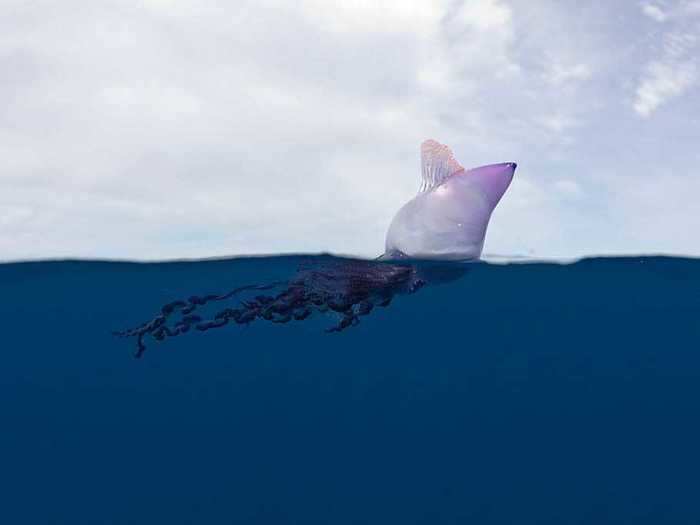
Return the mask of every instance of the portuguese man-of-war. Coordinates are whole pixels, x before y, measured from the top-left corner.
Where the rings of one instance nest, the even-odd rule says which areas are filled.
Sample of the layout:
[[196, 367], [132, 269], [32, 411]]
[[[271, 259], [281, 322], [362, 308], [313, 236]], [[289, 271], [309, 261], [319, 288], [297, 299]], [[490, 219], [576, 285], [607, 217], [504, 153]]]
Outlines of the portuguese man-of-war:
[[457, 162], [449, 148], [432, 140], [427, 140], [421, 146], [422, 172], [422, 183], [418, 194], [398, 211], [390, 225], [386, 237], [384, 258], [391, 259], [406, 257], [415, 259], [468, 260], [478, 259], [481, 254], [489, 220], [493, 211], [510, 184], [516, 168], [516, 163], [494, 164], [466, 170]]
[[[361, 316], [367, 315], [376, 307], [387, 307], [395, 295], [414, 293], [425, 285], [455, 280], [467, 272], [467, 266], [444, 261], [477, 261], [481, 255], [490, 216], [511, 182], [516, 168], [516, 163], [494, 164], [466, 170], [457, 162], [449, 148], [433, 140], [428, 140], [421, 145], [422, 179], [418, 194], [396, 213], [387, 231], [384, 254], [374, 261], [333, 259], [302, 265], [291, 280], [241, 286], [223, 294], [213, 294], [174, 301], [164, 306], [156, 317], [138, 327], [114, 333], [120, 337], [136, 337], [137, 343], [136, 358], [144, 354], [147, 337], [157, 341], [187, 333], [193, 328], [199, 332], [222, 327], [232, 323], [246, 325], [257, 320], [284, 323], [303, 320], [316, 313], [331, 313], [337, 316], [337, 323], [329, 328], [327, 332], [338, 332], [358, 324]], [[236, 305], [224, 308], [209, 318], [202, 317], [204, 305], [228, 300], [237, 301]]]

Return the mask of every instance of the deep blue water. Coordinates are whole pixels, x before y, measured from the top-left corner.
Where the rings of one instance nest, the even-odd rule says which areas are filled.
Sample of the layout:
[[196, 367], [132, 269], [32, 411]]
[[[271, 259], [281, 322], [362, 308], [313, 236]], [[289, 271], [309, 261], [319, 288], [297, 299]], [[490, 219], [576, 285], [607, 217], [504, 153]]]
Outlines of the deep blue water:
[[118, 339], [110, 333], [152, 319], [167, 302], [195, 294], [220, 293], [243, 284], [289, 279], [296, 271], [299, 257], [148, 264], [93, 262], [45, 262], [0, 265], [2, 367], [0, 371], [0, 523], [237, 524], [650, 523], [700, 523], [700, 260], [669, 258], [592, 258], [573, 264], [473, 264], [461, 279], [398, 296], [340, 334], [323, 331], [337, 321], [331, 314], [283, 324], [258, 321], [152, 342], [141, 359], [134, 359], [135, 339]]

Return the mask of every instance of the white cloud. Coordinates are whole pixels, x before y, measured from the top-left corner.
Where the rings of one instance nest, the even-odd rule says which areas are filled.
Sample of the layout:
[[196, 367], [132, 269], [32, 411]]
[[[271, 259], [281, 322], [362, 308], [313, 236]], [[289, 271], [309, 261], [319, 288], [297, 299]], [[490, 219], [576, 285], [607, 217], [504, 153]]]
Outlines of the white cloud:
[[512, 16], [512, 12], [508, 5], [498, 0], [484, 0], [480, 2], [463, 2], [453, 15], [452, 21], [456, 24], [474, 27], [482, 31], [504, 31], [511, 32]]
[[398, 33], [425, 34], [433, 30], [444, 9], [445, 2], [440, 0], [432, 2], [426, 2], [422, 0], [406, 0], [399, 2], [388, 0], [340, 0], [336, 2], [329, 2], [325, 0], [301, 0], [299, 5], [304, 16], [316, 25], [326, 31], [351, 34], [364, 33]]
[[[32, 206], [36, 215], [18, 228], [17, 213], [7, 211], [0, 227], [0, 250], [5, 258], [75, 255], [88, 256], [172, 257], [255, 252], [331, 250], [367, 254], [381, 250], [384, 230], [393, 212], [415, 189], [418, 177], [417, 152], [420, 141], [441, 129], [449, 139], [449, 127], [425, 106], [450, 107], [443, 83], [471, 89], [479, 83], [469, 77], [470, 61], [489, 47], [507, 62], [508, 39], [488, 37], [490, 29], [508, 30], [507, 9], [494, 0], [474, 14], [487, 18], [483, 23], [472, 17], [461, 26], [465, 32], [449, 44], [441, 20], [447, 6], [440, 3], [344, 2], [333, 6], [326, 2], [248, 4], [227, 8], [201, 8], [196, 2], [150, 2], [145, 9], [110, 8], [76, 1], [62, 9], [52, 8], [51, 17], [39, 6], [19, 5], [4, 31], [5, 54], [28, 73], [18, 77], [14, 67], [4, 68], [4, 99], [20, 96], [18, 104], [6, 106], [0, 117], [0, 133], [7, 137], [1, 183], [0, 207], [12, 211]], [[444, 60], [445, 82], [421, 83], [418, 75]], [[24, 24], [33, 27], [31, 40], [19, 30]], [[187, 240], [185, 244], [177, 242], [178, 232], [189, 232]], [[484, 74], [490, 69], [483, 59], [476, 68]]]
[[650, 61], [636, 89], [636, 95], [633, 106], [638, 115], [648, 117], [663, 104], [672, 99], [681, 96], [691, 89], [697, 83], [698, 62], [696, 57], [698, 38], [695, 33], [674, 28], [664, 35], [662, 53], [660, 58]]
[[590, 78], [592, 74], [590, 67], [585, 64], [562, 65], [560, 64], [550, 64], [548, 70], [545, 71], [544, 76], [545, 80], [550, 83], [558, 86], [567, 82], [586, 80]]
[[651, 62], [648, 66], [646, 74], [636, 91], [636, 98], [634, 104], [635, 112], [644, 117], [648, 117], [660, 106], [672, 98], [680, 96], [695, 84], [697, 79], [697, 66], [691, 62], [672, 63], [656, 62]]
[[666, 0], [661, 3], [644, 2], [640, 4], [643, 14], [655, 21], [661, 23], [670, 21], [681, 22], [685, 20], [689, 17], [700, 15], [700, 1], [696, 0], [680, 0], [670, 1]]
[[578, 121], [570, 116], [563, 114], [553, 114], [549, 115], [545, 115], [539, 118], [539, 121], [543, 127], [557, 134], [561, 134], [568, 130], [578, 125]]
[[643, 3], [642, 6], [643, 13], [650, 18], [658, 22], [664, 22], [669, 16], [657, 5], [649, 3]]
[[[0, 170], [0, 259], [66, 256], [158, 258], [323, 250], [376, 256], [391, 215], [418, 189], [418, 144], [429, 136], [451, 144], [464, 166], [511, 160], [520, 162], [516, 181], [497, 211], [487, 241], [492, 252], [566, 255], [598, 250], [606, 230], [580, 207], [603, 208], [613, 185], [580, 183], [593, 166], [635, 149], [635, 144], [615, 127], [624, 125], [624, 116], [608, 117], [624, 94], [611, 89], [644, 72], [639, 99], [652, 111], [670, 97], [691, 93], [692, 81], [676, 92], [655, 77], [659, 69], [615, 60], [614, 46], [631, 39], [615, 5], [487, 0], [419, 2], [250, 0], [213, 5], [189, 0], [149, 0], [136, 6], [80, 0], [25, 2], [17, 0], [0, 6]], [[693, 63], [690, 41], [668, 38], [663, 49], [643, 61], [661, 64], [661, 73], [678, 83], [677, 67]], [[679, 36], [693, 32], [676, 30], [670, 17], [663, 26]], [[641, 249], [643, 244], [627, 244], [628, 250]]]

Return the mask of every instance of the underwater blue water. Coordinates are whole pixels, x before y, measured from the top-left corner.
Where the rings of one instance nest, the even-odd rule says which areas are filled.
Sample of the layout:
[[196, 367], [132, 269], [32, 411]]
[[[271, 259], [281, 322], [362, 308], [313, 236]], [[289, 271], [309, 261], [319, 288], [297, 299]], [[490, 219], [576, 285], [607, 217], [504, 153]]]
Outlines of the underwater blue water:
[[334, 313], [282, 324], [257, 321], [152, 342], [141, 359], [134, 359], [135, 339], [113, 337], [111, 333], [152, 319], [166, 302], [196, 294], [221, 293], [240, 285], [290, 279], [303, 259], [297, 256], [173, 263], [45, 262], [0, 265], [2, 363], [0, 371], [0, 523], [17, 524], [201, 524], [252, 524], [655, 523], [700, 523], [700, 260], [652, 257], [587, 259], [573, 264], [473, 264], [460, 279], [401, 295], [341, 333], [324, 332], [338, 320]]

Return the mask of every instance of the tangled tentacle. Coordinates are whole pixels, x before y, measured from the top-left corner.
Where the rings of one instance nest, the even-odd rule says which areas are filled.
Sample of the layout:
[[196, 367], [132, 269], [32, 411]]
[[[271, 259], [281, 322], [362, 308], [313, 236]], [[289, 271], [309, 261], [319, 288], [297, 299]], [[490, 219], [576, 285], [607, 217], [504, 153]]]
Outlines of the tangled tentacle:
[[[113, 333], [119, 337], [137, 337], [136, 357], [141, 357], [146, 350], [145, 339], [148, 335], [157, 341], [187, 333], [193, 328], [200, 331], [223, 327], [231, 323], [246, 325], [258, 319], [282, 324], [306, 319], [316, 312], [340, 315], [340, 320], [326, 332], [339, 332], [358, 324], [361, 316], [369, 315], [376, 306], [387, 307], [397, 293], [413, 293], [426, 283], [415, 277], [415, 267], [408, 265], [400, 265], [362, 261], [331, 261], [324, 264], [303, 265], [294, 278], [287, 282], [280, 281], [267, 284], [249, 285], [238, 287], [221, 295], [192, 296], [185, 300], [177, 300], [163, 306], [159, 315], [147, 322], [134, 328]], [[211, 302], [227, 300], [247, 292], [271, 290], [286, 286], [281, 292], [273, 295], [260, 294], [239, 302], [239, 306], [225, 308], [209, 319], [205, 319], [195, 311]], [[173, 323], [171, 318], [177, 313], [181, 317]]]
[[[151, 320], [134, 328], [112, 332], [116, 337], [137, 337], [137, 349], [134, 357], [140, 357], [146, 349], [144, 342], [144, 337], [150, 335], [157, 341], [189, 332], [192, 326], [201, 331], [205, 331], [211, 328], [222, 326], [233, 320], [242, 324], [248, 322], [240, 309], [229, 308], [217, 313], [213, 320], [203, 320], [201, 316], [192, 313], [197, 309], [213, 301], [222, 301], [233, 297], [240, 293], [255, 290], [261, 291], [268, 290], [281, 286], [285, 282], [275, 282], [270, 284], [241, 286], [221, 295], [192, 296], [185, 300], [177, 300], [164, 305], [161, 309], [161, 313]], [[171, 328], [166, 324], [170, 317], [179, 312], [183, 316]]]

